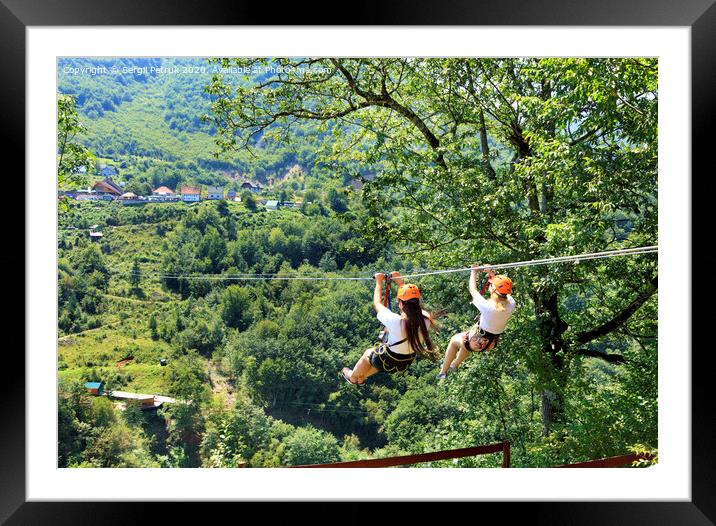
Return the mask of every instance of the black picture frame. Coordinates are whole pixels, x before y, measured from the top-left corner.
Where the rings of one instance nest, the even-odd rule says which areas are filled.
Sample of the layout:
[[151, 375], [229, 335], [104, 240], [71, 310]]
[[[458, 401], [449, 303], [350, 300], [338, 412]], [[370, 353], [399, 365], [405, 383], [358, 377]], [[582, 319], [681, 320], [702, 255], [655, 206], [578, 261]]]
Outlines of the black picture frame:
[[[150, 2], [135, 0], [0, 0], [0, 43], [4, 69], [0, 86], [0, 105], [7, 134], [4, 143], [6, 153], [12, 152], [21, 165], [12, 173], [24, 173], [24, 162], [25, 120], [26, 27], [30, 26], [139, 25], [345, 25], [500, 25], [681, 26], [691, 28], [692, 64], [692, 173], [699, 176], [692, 178], [693, 255], [684, 254], [685, 265], [691, 261], [694, 274], [699, 297], [712, 298], [714, 258], [708, 251], [708, 240], [712, 239], [704, 200], [715, 194], [711, 160], [715, 135], [711, 122], [716, 103], [716, 5], [713, 0], [611, 0], [591, 1], [549, 0], [484, 2], [464, 0], [436, 3], [419, 0], [361, 4], [339, 16], [334, 4], [282, 4], [269, 15], [264, 3], [203, 1], [157, 0]], [[692, 499], [687, 502], [566, 502], [482, 503], [481, 514], [490, 509], [503, 517], [509, 505], [509, 518], [517, 511], [533, 524], [685, 524], [704, 525], [716, 523], [716, 412], [709, 402], [713, 398], [710, 379], [713, 361], [710, 346], [696, 347], [697, 338], [690, 342], [667, 342], [662, 345], [663, 352], [678, 352], [687, 356], [692, 349]], [[147, 504], [125, 502], [90, 503], [25, 502], [25, 359], [11, 335], [5, 340], [4, 367], [6, 373], [0, 385], [2, 410], [0, 452], [0, 521], [17, 524], [145, 523]], [[24, 280], [33, 279], [25, 271], [24, 238], [17, 228], [10, 262], [23, 269]], [[694, 336], [708, 326], [711, 309], [691, 303]], [[165, 522], [186, 513], [184, 505], [162, 506], [161, 514]], [[321, 515], [312, 514], [312, 522], [339, 522], [338, 512], [323, 506]], [[414, 513], [424, 514], [422, 505], [400, 511], [405, 521]], [[17, 308], [19, 294], [13, 296], [13, 316], [24, 316], [24, 309]], [[672, 286], [677, 277], [665, 276], [661, 286]], [[354, 514], [358, 504], [349, 504], [341, 513]], [[271, 506], [273, 518], [279, 509]], [[33, 190], [25, 187], [25, 196]], [[252, 513], [245, 509], [245, 518]]]

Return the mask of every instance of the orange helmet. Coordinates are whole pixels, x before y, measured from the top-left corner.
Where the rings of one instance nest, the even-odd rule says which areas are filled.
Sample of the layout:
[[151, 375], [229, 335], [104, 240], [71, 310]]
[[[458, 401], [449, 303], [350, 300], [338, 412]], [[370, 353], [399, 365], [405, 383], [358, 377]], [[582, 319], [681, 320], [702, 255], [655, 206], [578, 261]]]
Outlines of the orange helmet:
[[507, 295], [511, 293], [513, 285], [511, 279], [505, 275], [495, 275], [491, 280], [495, 291], [503, 295]]
[[420, 298], [420, 292], [417, 285], [408, 283], [410, 284], [405, 284], [399, 287], [397, 297], [401, 300], [405, 301], [416, 298]]

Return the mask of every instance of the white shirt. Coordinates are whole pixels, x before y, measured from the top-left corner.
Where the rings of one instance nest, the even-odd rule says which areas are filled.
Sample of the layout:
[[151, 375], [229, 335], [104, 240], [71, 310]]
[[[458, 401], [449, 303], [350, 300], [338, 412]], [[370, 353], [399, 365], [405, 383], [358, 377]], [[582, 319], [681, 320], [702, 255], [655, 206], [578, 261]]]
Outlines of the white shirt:
[[[384, 306], [381, 306], [377, 313], [377, 318], [388, 330], [388, 345], [391, 346], [390, 350], [397, 354], [410, 354], [414, 351], [411, 348], [408, 340], [394, 347], [393, 344], [407, 337], [407, 333], [401, 315], [393, 312]], [[426, 318], [426, 326], [430, 328], [430, 321]]]
[[507, 295], [508, 302], [504, 310], [500, 311], [495, 309], [494, 303], [485, 299], [479, 292], [473, 299], [473, 304], [477, 307], [481, 314], [480, 321], [480, 328], [493, 334], [500, 334], [504, 331], [509, 320], [516, 306], [515, 302], [511, 295]]

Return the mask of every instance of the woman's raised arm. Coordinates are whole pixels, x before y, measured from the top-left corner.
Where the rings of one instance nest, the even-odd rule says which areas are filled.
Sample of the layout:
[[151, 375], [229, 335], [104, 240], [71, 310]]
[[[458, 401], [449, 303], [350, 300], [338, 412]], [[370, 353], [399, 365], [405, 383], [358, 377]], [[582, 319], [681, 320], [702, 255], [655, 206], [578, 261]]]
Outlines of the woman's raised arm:
[[469, 291], [473, 299], [477, 296], [479, 296], [479, 292], [477, 289], [476, 276], [477, 272], [476, 265], [472, 265], [471, 272], [469, 280]]
[[384, 273], [377, 273], [373, 276], [376, 282], [374, 290], [373, 305], [377, 313], [383, 305], [382, 290], [382, 284], [384, 280]]

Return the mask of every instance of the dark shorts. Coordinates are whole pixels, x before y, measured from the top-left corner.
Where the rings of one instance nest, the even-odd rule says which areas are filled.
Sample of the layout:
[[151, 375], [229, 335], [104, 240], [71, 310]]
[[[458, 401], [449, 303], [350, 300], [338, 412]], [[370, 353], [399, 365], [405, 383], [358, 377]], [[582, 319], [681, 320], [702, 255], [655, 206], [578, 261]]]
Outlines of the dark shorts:
[[369, 360], [372, 366], [382, 371], [389, 373], [401, 372], [405, 370], [412, 364], [416, 357], [416, 353], [406, 354], [401, 354], [395, 353], [388, 349], [386, 344], [377, 344], [369, 356]]
[[491, 333], [478, 328], [472, 338], [470, 338], [470, 331], [463, 332], [461, 338], [463, 346], [470, 352], [482, 352], [494, 349], [498, 342], [501, 335]]

